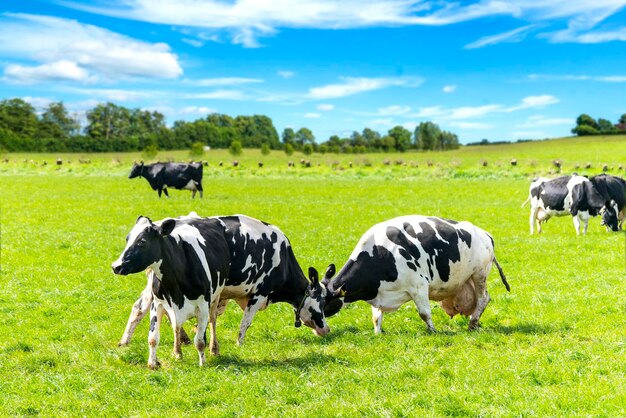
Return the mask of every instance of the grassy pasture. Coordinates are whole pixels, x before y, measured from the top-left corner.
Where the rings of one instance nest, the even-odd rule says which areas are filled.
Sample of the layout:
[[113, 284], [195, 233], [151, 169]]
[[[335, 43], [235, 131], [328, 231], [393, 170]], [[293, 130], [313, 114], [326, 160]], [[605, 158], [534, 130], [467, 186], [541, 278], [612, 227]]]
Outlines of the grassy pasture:
[[[554, 157], [563, 160], [563, 172], [571, 172], [575, 164], [592, 163], [592, 169], [578, 171], [594, 175], [605, 162], [615, 175], [626, 154], [625, 138], [598, 138], [585, 145], [578, 139], [470, 148], [438, 154], [286, 156], [275, 151], [268, 156], [245, 150], [236, 169], [227, 165], [233, 158], [219, 150], [205, 155], [204, 199], [191, 200], [189, 192], [172, 190], [170, 200], [159, 199], [143, 179], [127, 180], [130, 162], [139, 155], [8, 155], [9, 163], [0, 162], [1, 229], [0, 334], [0, 415], [74, 416], [78, 415], [359, 416], [616, 416], [626, 415], [626, 342], [625, 233], [606, 233], [596, 218], [591, 221], [588, 236], [576, 238], [570, 218], [550, 219], [542, 236], [528, 235], [528, 208], [521, 209], [531, 176], [550, 174]], [[208, 359], [208, 367], [199, 369], [194, 347], [183, 347], [184, 359], [176, 362], [171, 355], [172, 334], [164, 321], [159, 356], [163, 367], [156, 371], [147, 370], [147, 320], [140, 324], [130, 347], [117, 348], [131, 305], [145, 285], [145, 275], [114, 276], [109, 267], [124, 246], [124, 239], [139, 214], [159, 219], [193, 211], [203, 215], [243, 213], [278, 225], [289, 237], [302, 268], [313, 265], [322, 271], [329, 262], [344, 263], [362, 233], [376, 222], [409, 213], [430, 214], [471, 221], [494, 234], [497, 255], [513, 289], [508, 294], [494, 271], [488, 280], [492, 301], [483, 315], [481, 330], [468, 332], [466, 318], [449, 319], [436, 303], [432, 305], [437, 334], [429, 335], [414, 306], [408, 303], [397, 312], [385, 315], [383, 336], [374, 336], [369, 305], [358, 302], [329, 320], [331, 334], [318, 339], [306, 328], [294, 329], [292, 308], [281, 303], [257, 314], [243, 347], [234, 345], [242, 312], [232, 303], [217, 324], [222, 356]], [[164, 153], [159, 158], [188, 159], [186, 152]], [[300, 168], [299, 158], [311, 159], [312, 168]], [[78, 159], [91, 158], [91, 164], [78, 164]], [[519, 159], [516, 168], [508, 165], [511, 158]], [[60, 167], [52, 163], [59, 157], [65, 161]], [[288, 169], [288, 160], [298, 163]]]

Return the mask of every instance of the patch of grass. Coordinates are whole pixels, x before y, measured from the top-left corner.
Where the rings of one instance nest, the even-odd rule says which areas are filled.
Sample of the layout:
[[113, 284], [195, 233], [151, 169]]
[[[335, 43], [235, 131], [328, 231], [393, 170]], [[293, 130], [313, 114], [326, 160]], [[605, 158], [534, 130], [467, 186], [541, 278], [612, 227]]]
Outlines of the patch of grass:
[[[143, 179], [127, 180], [132, 155], [89, 156], [92, 165], [78, 165], [78, 156], [62, 156], [72, 167], [22, 163], [24, 158], [54, 161], [58, 156], [9, 156], [10, 163], [0, 163], [1, 226], [0, 351], [0, 415], [135, 415], [374, 416], [513, 416], [625, 415], [626, 396], [622, 390], [626, 377], [624, 328], [626, 324], [625, 233], [606, 233], [594, 218], [587, 236], [576, 237], [570, 218], [551, 219], [540, 237], [528, 235], [528, 209], [519, 209], [527, 194], [529, 176], [549, 173], [551, 159], [590, 161], [595, 165], [626, 154], [620, 141], [596, 148], [575, 138], [565, 147], [548, 143], [465, 148], [454, 153], [350, 156], [311, 155], [312, 168], [299, 167], [299, 157], [273, 152], [265, 158], [244, 149], [239, 168], [216, 165], [219, 160], [230, 161], [228, 155], [208, 153], [209, 165], [205, 170], [205, 199], [191, 199], [187, 191], [172, 191], [170, 199], [159, 199]], [[332, 330], [326, 338], [318, 338], [305, 328], [293, 328], [293, 310], [286, 304], [273, 305], [256, 316], [243, 347], [235, 346], [241, 310], [233, 303], [217, 321], [222, 356], [208, 358], [208, 366], [200, 370], [194, 346], [183, 346], [183, 360], [172, 358], [173, 333], [164, 321], [159, 354], [162, 365], [156, 372], [146, 369], [148, 321], [140, 324], [129, 347], [117, 347], [133, 302], [145, 285], [145, 275], [113, 276], [110, 265], [124, 247], [124, 239], [139, 214], [158, 219], [187, 213], [193, 210], [204, 216], [243, 213], [278, 225], [289, 237], [302, 268], [312, 265], [322, 271], [328, 263], [343, 264], [361, 235], [373, 224], [402, 214], [431, 214], [472, 221], [493, 234], [498, 258], [512, 287], [508, 294], [495, 272], [488, 283], [492, 299], [476, 332], [467, 331], [468, 319], [450, 318], [433, 302], [433, 319], [439, 333], [430, 335], [411, 303], [384, 317], [384, 335], [374, 336], [369, 305], [359, 301], [328, 320]], [[383, 165], [383, 159], [419, 162], [419, 167]], [[519, 161], [515, 168], [506, 165], [513, 156]], [[488, 167], [478, 166], [481, 159], [489, 160]], [[266, 162], [262, 169], [255, 166], [259, 159]], [[331, 167], [336, 159], [343, 170]], [[288, 169], [288, 159], [298, 163]]]

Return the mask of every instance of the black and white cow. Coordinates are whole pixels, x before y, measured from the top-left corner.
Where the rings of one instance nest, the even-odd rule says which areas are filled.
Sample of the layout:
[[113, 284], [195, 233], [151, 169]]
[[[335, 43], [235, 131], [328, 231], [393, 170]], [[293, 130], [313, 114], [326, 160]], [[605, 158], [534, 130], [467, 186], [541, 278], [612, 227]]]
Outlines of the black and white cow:
[[622, 225], [625, 217], [626, 195], [626, 181], [620, 177], [604, 174], [600, 174], [589, 179], [596, 189], [603, 197], [606, 201], [604, 209], [602, 212], [602, 225], [606, 226], [607, 231], [618, 231], [622, 229]]
[[334, 266], [330, 266], [322, 282], [327, 290], [323, 307], [326, 317], [334, 314], [348, 303], [363, 300], [371, 304], [375, 333], [381, 333], [383, 313], [397, 310], [403, 303], [413, 300], [429, 331], [434, 331], [429, 300], [440, 301], [448, 314], [462, 313], [471, 317], [469, 324], [470, 330], [478, 327], [480, 318], [490, 299], [486, 285], [487, 278], [493, 263], [498, 268], [502, 280], [508, 291], [510, 288], [494, 254], [494, 241], [488, 233], [468, 222], [460, 222], [434, 217], [411, 215], [396, 218], [374, 225], [360, 239], [347, 262], [333, 279]]
[[[218, 241], [220, 260], [226, 263], [226, 272], [222, 275], [219, 290], [211, 305], [209, 322], [211, 333], [210, 348], [212, 354], [218, 354], [219, 350], [215, 333], [216, 316], [225, 308], [226, 301], [233, 298], [244, 311], [238, 338], [238, 344], [242, 345], [247, 330], [256, 312], [275, 302], [286, 302], [292, 305], [297, 316], [296, 326], [302, 321], [319, 335], [325, 335], [329, 330], [322, 312], [308, 306], [315, 300], [304, 296], [321, 294], [321, 286], [314, 276], [312, 284], [307, 280], [298, 264], [288, 239], [277, 227], [243, 215], [200, 218], [193, 212], [188, 216], [150, 224], [157, 229], [166, 223], [175, 222], [177, 227], [169, 235], [175, 234], [180, 228], [198, 227], [199, 232], [206, 228], [221, 237]], [[148, 285], [133, 307], [124, 335], [120, 344], [124, 345], [129, 342], [137, 324], [145, 314], [145, 306], [162, 304], [168, 312], [183, 309], [179, 306], [168, 306], [155, 290], [155, 282], [163, 282], [163, 278], [159, 277], [159, 260], [154, 259], [148, 266], [154, 270], [154, 277], [148, 276]], [[190, 316], [186, 315], [173, 316], [177, 319], [172, 321], [175, 335], [174, 355], [180, 358], [180, 334], [182, 323]], [[136, 244], [128, 244], [127, 249], [113, 265], [114, 272], [118, 274], [129, 274], [122, 270], [118, 272], [129, 246], [141, 246], [141, 240]], [[196, 339], [204, 332], [199, 318]], [[213, 248], [213, 240], [205, 239], [207, 251]], [[184, 239], [174, 239], [184, 247]], [[189, 288], [185, 281], [182, 276], [182, 286]], [[151, 309], [151, 325], [154, 320]], [[153, 368], [155, 363], [148, 363]], [[223, 240], [225, 247], [221, 246]]]
[[538, 233], [542, 232], [541, 224], [554, 216], [572, 215], [576, 234], [580, 234], [582, 225], [582, 233], [586, 234], [590, 216], [597, 216], [605, 206], [606, 201], [588, 178], [574, 174], [570, 176], [564, 176], [553, 179], [538, 178], [533, 181], [529, 190], [529, 198], [531, 203], [530, 216], [530, 233], [534, 233], [535, 222], [537, 226]]
[[203, 167], [201, 163], [173, 163], [169, 162], [163, 163], [157, 163], [146, 165], [143, 162], [139, 163], [134, 162], [128, 178], [145, 177], [154, 191], [156, 189], [160, 198], [162, 193], [169, 197], [167, 188], [172, 187], [179, 190], [184, 189], [191, 190], [193, 199], [197, 191], [202, 198], [203, 194], [202, 181], [203, 171]]

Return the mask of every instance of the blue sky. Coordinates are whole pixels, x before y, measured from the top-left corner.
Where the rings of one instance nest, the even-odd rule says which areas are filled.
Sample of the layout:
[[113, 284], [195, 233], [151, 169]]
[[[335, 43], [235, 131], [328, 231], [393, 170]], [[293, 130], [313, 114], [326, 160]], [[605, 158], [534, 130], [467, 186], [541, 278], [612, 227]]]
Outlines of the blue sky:
[[626, 0], [552, 0], [487, 1], [253, 0], [225, 1], [178, 0], [44, 1], [4, 0], [0, 8], [0, 98], [20, 97], [41, 108], [51, 101], [63, 101], [76, 116], [100, 102], [110, 101], [127, 107], [157, 110], [165, 114], [169, 125], [179, 119], [193, 120], [214, 112], [236, 115], [266, 114], [272, 118], [279, 133], [285, 128], [310, 127], [319, 143], [334, 134], [345, 136], [368, 127], [383, 133], [397, 124], [411, 130], [422, 121], [433, 121], [459, 135], [460, 141], [535, 139], [568, 135], [581, 112], [615, 121], [626, 111]]

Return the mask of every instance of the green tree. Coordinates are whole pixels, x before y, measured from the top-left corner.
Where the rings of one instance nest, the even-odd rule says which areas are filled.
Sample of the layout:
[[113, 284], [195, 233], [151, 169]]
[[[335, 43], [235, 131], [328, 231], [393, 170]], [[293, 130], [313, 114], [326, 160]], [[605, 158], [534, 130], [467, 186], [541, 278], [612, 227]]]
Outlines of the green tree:
[[599, 131], [595, 128], [589, 125], [578, 125], [578, 126], [573, 129], [572, 128], [572, 133], [577, 134], [575, 135], [582, 136], [595, 135], [599, 134]]
[[440, 139], [441, 131], [438, 125], [432, 122], [428, 121], [429, 122], [421, 122], [416, 128], [414, 133], [416, 148], [424, 150], [433, 150], [437, 149], [437, 145], [442, 141]]
[[626, 112], [624, 115], [623, 113], [619, 119], [619, 124], [625, 124], [626, 126]]
[[311, 143], [307, 143], [303, 145], [302, 152], [306, 155], [311, 155], [313, 152], [313, 144]]
[[589, 126], [597, 130], [599, 128], [598, 124], [595, 119], [594, 119], [590, 116], [586, 114], [582, 114], [577, 118], [576, 122], [577, 126], [581, 126], [584, 125]]
[[315, 138], [311, 130], [305, 127], [301, 127], [295, 134], [295, 141], [297, 145], [301, 147], [305, 144], [309, 143], [312, 144], [315, 142]]
[[9, 131], [22, 138], [32, 137], [37, 132], [38, 126], [38, 119], [34, 107], [22, 99], [15, 98], [13, 99], [4, 100], [0, 102], [0, 127]]
[[242, 145], [240, 141], [236, 140], [235, 140], [230, 144], [229, 149], [229, 153], [234, 156], [238, 156], [238, 155], [242, 154]]
[[291, 143], [287, 143], [284, 148], [285, 153], [287, 156], [291, 156], [294, 152], [294, 147]]
[[263, 143], [261, 147], [261, 154], [264, 155], [269, 155], [271, 151], [270, 147], [267, 143]]
[[606, 133], [604, 134], [612, 133], [615, 131], [615, 127], [613, 125], [609, 120], [601, 118], [599, 118], [597, 124], [598, 122], [598, 129], [600, 133]]
[[54, 102], [49, 104], [42, 114], [40, 120], [40, 134], [46, 137], [64, 139], [68, 138], [72, 135], [77, 135], [80, 126], [69, 114], [63, 103], [64, 102]]
[[394, 139], [394, 146], [395, 150], [402, 152], [410, 148], [411, 144], [411, 132], [407, 130], [407, 129], [399, 125], [394, 127], [388, 131], [388, 136]]
[[282, 137], [282, 141], [284, 145], [290, 144], [295, 147], [295, 131], [291, 128], [286, 128], [283, 130]]

